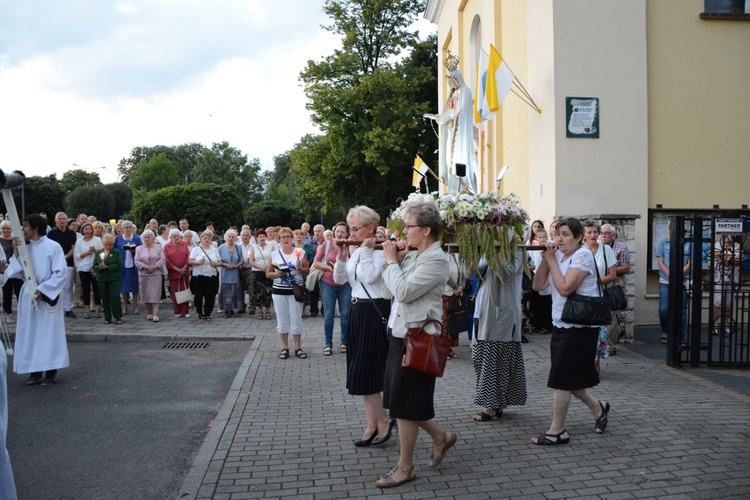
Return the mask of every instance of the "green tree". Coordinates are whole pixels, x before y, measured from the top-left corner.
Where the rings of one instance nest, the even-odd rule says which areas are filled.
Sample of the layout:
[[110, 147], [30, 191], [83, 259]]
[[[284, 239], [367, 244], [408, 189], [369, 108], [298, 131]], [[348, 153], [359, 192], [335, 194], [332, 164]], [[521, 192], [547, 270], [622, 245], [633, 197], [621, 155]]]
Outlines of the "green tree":
[[95, 186], [82, 186], [75, 189], [66, 195], [65, 200], [65, 211], [69, 214], [76, 214], [83, 213], [96, 216], [100, 220], [107, 220], [114, 218], [113, 201], [112, 193], [103, 185]]
[[129, 157], [123, 158], [119, 161], [118, 173], [122, 182], [126, 183], [129, 181], [132, 174], [143, 161], [147, 162], [159, 154], [165, 154], [177, 169], [177, 172], [180, 182], [188, 183], [199, 156], [204, 148], [203, 144], [197, 143], [187, 143], [175, 147], [171, 146], [158, 145], [152, 147], [142, 146], [133, 148]]
[[133, 191], [126, 183], [112, 183], [104, 185], [104, 186], [110, 194], [112, 201], [112, 215], [110, 218], [118, 219], [130, 211], [133, 201]]
[[437, 149], [437, 139], [422, 115], [436, 109], [436, 57], [426, 57], [426, 50], [436, 50], [434, 39], [418, 43], [415, 33], [407, 30], [423, 7], [423, 2], [416, 0], [327, 0], [324, 9], [334, 23], [326, 29], [342, 36], [342, 48], [318, 62], [309, 61], [301, 76], [309, 100], [308, 105], [313, 120], [324, 134], [319, 137], [304, 137], [292, 152], [292, 172], [295, 176], [299, 205], [303, 213], [327, 212], [363, 202], [384, 214], [411, 191], [412, 164], [415, 154], [423, 155]]
[[63, 173], [60, 183], [64, 189], [65, 193], [69, 193], [80, 187], [102, 185], [99, 174], [94, 172], [88, 172], [82, 169], [74, 169]]
[[283, 202], [275, 200], [270, 200], [259, 202], [254, 204], [244, 212], [246, 222], [253, 228], [263, 228], [274, 225], [288, 226], [294, 228], [299, 228], [306, 217], [293, 207]]
[[226, 141], [219, 143], [214, 143], [210, 149], [204, 147], [196, 161], [196, 166], [193, 172], [193, 181], [200, 183], [212, 183], [236, 186], [239, 194], [244, 203], [251, 203], [262, 198], [263, 186], [260, 174], [261, 167], [259, 159], [255, 158], [248, 163], [247, 157], [238, 149], [231, 146]]
[[193, 183], [189, 185], [180, 185], [168, 187], [158, 190], [135, 202], [131, 214], [132, 218], [141, 228], [151, 217], [160, 220], [178, 220], [183, 217], [188, 219], [196, 230], [209, 220], [215, 223], [217, 230], [223, 230], [233, 225], [241, 225], [244, 203], [235, 186], [225, 185]]
[[165, 187], [177, 185], [180, 181], [175, 165], [168, 159], [166, 153], [161, 153], [147, 161], [144, 160], [130, 176], [130, 185], [133, 190], [155, 191]]
[[[59, 211], [63, 210], [65, 194], [66, 194], [55, 174], [48, 176], [37, 176], [27, 177], [24, 184], [25, 211], [23, 210], [20, 193], [20, 189], [14, 189], [15, 206], [20, 216], [44, 212], [47, 214], [49, 223], [53, 223], [54, 215]], [[4, 202], [0, 198], [4, 211], [7, 212]]]

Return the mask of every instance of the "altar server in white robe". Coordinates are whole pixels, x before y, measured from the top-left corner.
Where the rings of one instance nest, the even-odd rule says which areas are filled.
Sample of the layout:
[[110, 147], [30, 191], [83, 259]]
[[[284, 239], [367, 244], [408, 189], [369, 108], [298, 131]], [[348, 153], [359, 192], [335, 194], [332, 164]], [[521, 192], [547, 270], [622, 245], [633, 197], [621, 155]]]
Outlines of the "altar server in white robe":
[[[66, 340], [62, 293], [64, 286], [67, 265], [60, 245], [46, 237], [46, 224], [39, 214], [31, 214], [23, 220], [23, 235], [29, 242], [27, 246], [33, 271], [37, 282], [37, 291], [32, 297], [25, 283], [21, 289], [18, 301], [18, 316], [13, 371], [17, 373], [30, 373], [27, 384], [32, 385], [40, 383], [44, 386], [54, 384], [58, 369], [70, 366]], [[14, 275], [22, 270], [19, 260], [12, 258], [7, 275]]]

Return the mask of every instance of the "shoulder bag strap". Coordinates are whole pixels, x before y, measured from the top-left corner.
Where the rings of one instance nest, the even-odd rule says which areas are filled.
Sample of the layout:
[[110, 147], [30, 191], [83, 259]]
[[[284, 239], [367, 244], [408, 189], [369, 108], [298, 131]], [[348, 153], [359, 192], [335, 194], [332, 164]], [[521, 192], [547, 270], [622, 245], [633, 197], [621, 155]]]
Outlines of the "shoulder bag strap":
[[600, 298], [601, 297], [603, 296], [603, 287], [598, 269], [598, 265], [596, 264], [595, 255], [593, 251], [589, 249], [589, 250], [594, 258], [595, 269], [597, 277], [597, 286]]

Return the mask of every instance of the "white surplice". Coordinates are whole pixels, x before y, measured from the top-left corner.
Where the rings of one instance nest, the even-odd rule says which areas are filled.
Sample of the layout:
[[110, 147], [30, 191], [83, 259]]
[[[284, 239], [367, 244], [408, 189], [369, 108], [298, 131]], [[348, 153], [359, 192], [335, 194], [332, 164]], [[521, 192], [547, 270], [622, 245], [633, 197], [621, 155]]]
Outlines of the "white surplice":
[[[35, 241], [31, 240], [27, 246], [39, 291], [51, 299], [60, 297], [54, 307], [42, 300], [34, 301], [24, 283], [19, 295], [13, 371], [20, 374], [45, 371], [69, 367], [69, 358], [66, 340], [62, 294], [66, 275], [67, 265], [60, 245], [44, 236]], [[22, 269], [17, 259], [12, 258], [7, 274], [11, 276]]]

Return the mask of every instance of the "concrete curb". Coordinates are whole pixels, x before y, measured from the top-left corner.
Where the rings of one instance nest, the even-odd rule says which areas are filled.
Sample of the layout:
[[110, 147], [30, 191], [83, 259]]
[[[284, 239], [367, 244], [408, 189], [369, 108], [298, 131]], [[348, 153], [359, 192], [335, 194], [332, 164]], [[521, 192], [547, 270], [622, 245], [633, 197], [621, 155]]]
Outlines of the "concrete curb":
[[257, 344], [253, 344], [238, 370], [226, 397], [209, 432], [194, 459], [191, 467], [180, 489], [180, 493], [178, 498], [191, 500], [196, 499], [212, 460], [215, 455], [229, 422], [231, 416], [247, 377], [251, 369], [257, 371], [259, 366], [253, 363], [257, 353]]

